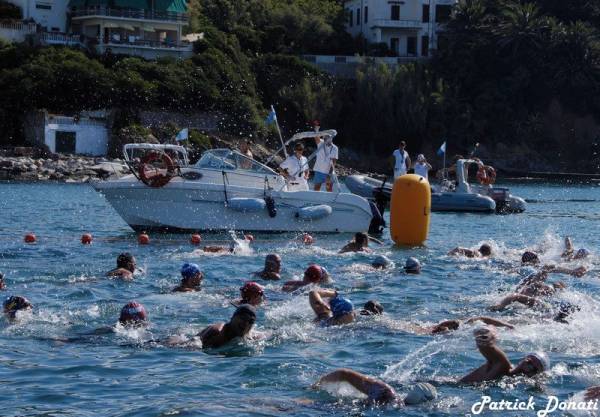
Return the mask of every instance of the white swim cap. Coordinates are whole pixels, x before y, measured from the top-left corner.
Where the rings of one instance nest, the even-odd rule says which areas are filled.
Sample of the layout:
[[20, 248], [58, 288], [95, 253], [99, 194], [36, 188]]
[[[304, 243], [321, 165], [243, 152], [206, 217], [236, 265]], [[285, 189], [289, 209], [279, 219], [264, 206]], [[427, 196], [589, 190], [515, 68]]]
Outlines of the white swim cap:
[[419, 154], [417, 157], [417, 161], [421, 162], [426, 160], [425, 159], [425, 158], [423, 154]]
[[372, 266], [377, 267], [381, 267], [385, 268], [389, 266], [391, 264], [391, 260], [384, 255], [377, 255], [373, 260], [372, 262]]
[[411, 405], [419, 404], [428, 401], [433, 400], [437, 398], [437, 392], [436, 388], [432, 385], [428, 383], [417, 383], [406, 396], [404, 400], [405, 403]]
[[498, 338], [497, 333], [495, 329], [491, 327], [480, 327], [473, 332], [477, 346], [489, 346], [494, 345]]
[[550, 369], [550, 361], [548, 356], [545, 352], [541, 351], [536, 351], [538, 352], [529, 353], [527, 356], [535, 357], [540, 363], [542, 366], [542, 372], [546, 371]]

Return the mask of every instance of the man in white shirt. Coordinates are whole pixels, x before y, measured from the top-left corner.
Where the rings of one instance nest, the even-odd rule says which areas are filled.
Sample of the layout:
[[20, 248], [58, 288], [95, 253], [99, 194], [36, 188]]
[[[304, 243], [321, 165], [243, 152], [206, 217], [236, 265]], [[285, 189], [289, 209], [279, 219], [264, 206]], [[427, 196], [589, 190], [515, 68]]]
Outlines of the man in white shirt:
[[406, 174], [411, 165], [411, 161], [409, 156], [407, 152], [405, 151], [406, 143], [405, 141], [401, 141], [398, 149], [393, 152], [393, 156], [395, 157], [394, 178], [396, 179], [402, 175]]
[[302, 190], [308, 190], [308, 186], [307, 179], [309, 175], [308, 159], [303, 156], [304, 147], [301, 143], [297, 143], [294, 148], [294, 154], [290, 156], [281, 163], [280, 167], [288, 183], [288, 188], [295, 191]]
[[314, 172], [314, 177], [313, 179], [315, 191], [320, 191], [322, 185], [325, 181], [327, 191], [332, 193], [333, 187], [332, 174], [334, 173], [335, 165], [338, 158], [338, 147], [332, 143], [332, 136], [326, 136], [324, 140], [319, 136], [315, 136], [315, 143], [317, 147], [316, 157], [316, 161], [313, 168]]

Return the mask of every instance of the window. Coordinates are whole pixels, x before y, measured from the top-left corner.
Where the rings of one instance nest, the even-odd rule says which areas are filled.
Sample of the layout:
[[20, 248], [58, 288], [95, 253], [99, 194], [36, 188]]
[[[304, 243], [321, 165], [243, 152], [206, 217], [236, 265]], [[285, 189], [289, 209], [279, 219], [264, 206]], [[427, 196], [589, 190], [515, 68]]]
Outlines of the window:
[[53, 32], [60, 32], [60, 28], [56, 27], [52, 27], [51, 30]]
[[46, 4], [42, 4], [36, 3], [36, 9], [51, 10], [51, 5]]
[[426, 57], [429, 56], [429, 36], [422, 36], [421, 45], [421, 55]]
[[448, 5], [436, 5], [436, 23], [445, 23], [449, 21], [452, 9], [452, 6]]
[[430, 7], [428, 4], [422, 6], [422, 22], [424, 23], [428, 23], [429, 21]]
[[349, 27], [352, 27], [353, 25], [353, 11], [351, 10], [349, 10]]
[[76, 147], [76, 132], [62, 131], [56, 131], [55, 138], [55, 153], [75, 153]]
[[368, 21], [368, 6], [365, 6], [364, 9], [364, 23], [367, 23]]
[[391, 20], [400, 20], [400, 5], [392, 5], [391, 8]]
[[399, 38], [391, 38], [390, 41], [390, 50], [397, 56], [399, 52]]
[[410, 56], [416, 56], [417, 54], [417, 37], [416, 37], [410, 36], [412, 37], [407, 37], [407, 55]]
[[361, 14], [360, 16], [361, 11], [360, 8], [357, 8], [356, 11], [356, 25], [360, 25], [361, 21]]

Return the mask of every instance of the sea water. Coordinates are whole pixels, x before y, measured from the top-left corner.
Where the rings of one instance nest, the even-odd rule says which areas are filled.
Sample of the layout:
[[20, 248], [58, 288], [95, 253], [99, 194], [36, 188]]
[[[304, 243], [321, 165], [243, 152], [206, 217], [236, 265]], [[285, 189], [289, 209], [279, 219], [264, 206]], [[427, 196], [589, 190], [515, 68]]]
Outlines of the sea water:
[[[189, 235], [151, 235], [151, 245], [138, 246], [135, 235], [108, 204], [88, 185], [28, 184], [0, 184], [0, 270], [6, 274], [7, 287], [2, 296], [23, 295], [35, 305], [33, 311], [12, 324], [0, 318], [0, 416], [258, 416], [375, 415], [450, 416], [470, 414], [472, 406], [486, 394], [496, 401], [534, 398], [542, 409], [550, 395], [564, 400], [588, 386], [600, 383], [600, 304], [598, 267], [600, 260], [600, 186], [530, 183], [510, 184], [513, 193], [529, 200], [527, 212], [515, 215], [432, 213], [430, 236], [424, 248], [393, 248], [387, 232], [383, 234], [384, 245], [372, 244], [373, 252], [391, 257], [396, 267], [377, 272], [368, 265], [373, 255], [337, 253], [352, 235], [316, 235], [313, 246], [304, 246], [297, 234], [257, 235], [251, 246], [234, 254], [206, 254], [189, 243]], [[316, 327], [306, 293], [282, 294], [281, 283], [265, 281], [267, 302], [259, 311], [254, 339], [214, 351], [202, 351], [196, 342], [173, 348], [160, 342], [171, 335], [189, 340], [208, 324], [229, 319], [243, 282], [263, 266], [265, 254], [277, 251], [283, 258], [283, 280], [299, 279], [308, 263], [319, 263], [330, 271], [336, 288], [359, 307], [370, 298], [380, 301], [386, 309], [383, 317], [359, 317], [355, 323], [340, 327]], [[525, 247], [541, 251], [543, 262], [560, 264], [564, 235], [572, 236], [576, 247], [590, 248], [593, 257], [580, 263], [591, 269], [585, 277], [551, 276], [569, 285], [558, 297], [581, 306], [568, 325], [551, 322], [544, 313], [517, 308], [494, 314], [486, 309], [501, 299], [520, 278], [506, 268], [517, 263]], [[415, 335], [410, 331], [414, 324], [429, 325], [444, 319], [461, 318], [489, 315], [515, 323], [516, 330], [499, 329], [499, 344], [514, 364], [529, 351], [545, 350], [552, 360], [551, 370], [538, 379], [516, 378], [474, 386], [459, 386], [453, 382], [483, 362], [472, 337], [473, 325], [463, 325], [454, 333], [433, 336]], [[432, 382], [440, 394], [436, 401], [403, 409], [369, 406], [346, 390], [316, 391], [310, 387], [321, 375], [340, 367], [348, 367], [385, 380], [401, 394], [416, 382]], [[93, 334], [95, 329], [115, 325], [122, 306], [131, 299], [144, 303], [152, 324], [147, 330], [120, 329], [108, 334]], [[116, 255], [126, 250], [134, 254], [144, 271], [130, 283], [106, 278], [104, 273], [115, 266]], [[205, 274], [202, 291], [194, 293], [171, 293], [180, 279], [179, 269], [183, 262], [198, 262]], [[489, 241], [497, 256], [492, 260], [477, 260], [445, 256], [455, 246], [475, 247]], [[401, 267], [408, 256], [418, 257], [424, 265], [422, 275], [404, 275]], [[202, 236], [205, 244], [229, 244], [231, 237], [225, 234]], [[25, 232], [35, 232], [39, 241], [31, 246], [22, 242]], [[95, 236], [92, 245], [82, 246], [79, 237], [87, 231]], [[535, 415], [530, 412], [485, 412], [481, 415]]]

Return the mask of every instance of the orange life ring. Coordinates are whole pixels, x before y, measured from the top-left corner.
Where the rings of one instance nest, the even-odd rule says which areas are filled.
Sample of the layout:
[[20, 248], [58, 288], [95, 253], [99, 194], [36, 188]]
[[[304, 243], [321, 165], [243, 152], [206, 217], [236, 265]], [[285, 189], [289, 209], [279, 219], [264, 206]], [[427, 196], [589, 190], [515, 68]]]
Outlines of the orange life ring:
[[477, 179], [481, 185], [490, 185], [495, 183], [496, 177], [496, 172], [494, 168], [490, 166], [482, 165], [479, 169], [477, 173]]
[[[141, 181], [148, 186], [155, 188], [159, 188], [165, 186], [175, 175], [175, 170], [176, 168], [174, 163], [170, 156], [163, 152], [150, 152], [142, 158], [140, 164], [138, 172]], [[155, 163], [160, 161], [164, 167], [159, 167], [155, 166]]]

